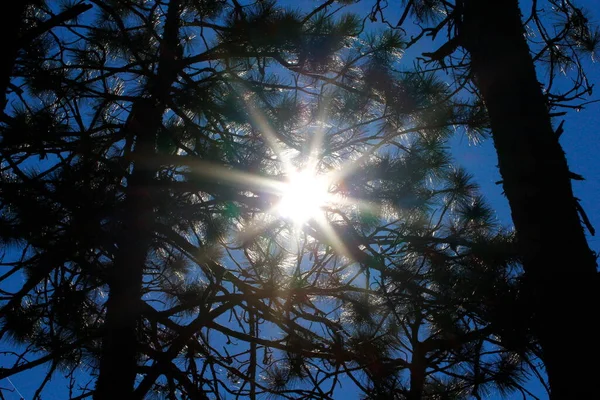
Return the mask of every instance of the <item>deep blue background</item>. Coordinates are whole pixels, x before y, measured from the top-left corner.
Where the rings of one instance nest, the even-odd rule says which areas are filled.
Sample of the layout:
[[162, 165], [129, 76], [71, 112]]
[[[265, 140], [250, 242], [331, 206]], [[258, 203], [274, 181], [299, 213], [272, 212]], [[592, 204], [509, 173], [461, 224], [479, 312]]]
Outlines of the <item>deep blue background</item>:
[[[600, 163], [597, 158], [600, 151], [600, 144], [598, 132], [600, 128], [600, 102], [588, 106], [579, 112], [571, 111], [565, 118], [565, 132], [561, 138], [561, 143], [566, 153], [571, 171], [586, 177], [585, 181], [574, 181], [575, 195], [579, 198], [593, 225], [600, 230], [600, 204], [596, 200], [600, 195]], [[496, 211], [499, 221], [504, 225], [511, 225], [510, 211], [500, 185], [495, 184], [500, 178], [497, 167], [497, 158], [491, 140], [486, 140], [480, 145], [470, 145], [466, 137], [458, 135], [452, 142], [452, 150], [457, 163], [467, 168], [475, 177], [486, 197]], [[42, 367], [14, 377], [11, 380], [27, 400], [31, 399], [43, 376], [46, 368]], [[66, 382], [57, 376], [49, 385], [43, 396], [44, 400], [61, 399], [67, 398]], [[575, 2], [590, 10], [591, 21], [600, 22], [600, 2], [596, 0], [579, 0]], [[589, 80], [600, 85], [600, 63], [589, 62], [587, 69]], [[338, 391], [336, 398], [351, 400], [359, 397], [353, 392], [351, 383], [346, 382], [343, 389]], [[528, 389], [541, 399], [546, 399], [547, 395], [539, 383], [533, 381], [528, 384]], [[300, 1], [284, 1], [294, 7], [305, 9], [315, 3], [309, 0]], [[361, 13], [368, 12], [373, 2], [369, 1], [352, 7], [354, 11]], [[593, 251], [600, 252], [600, 243], [598, 237], [589, 237], [589, 244]], [[16, 393], [2, 392], [7, 400], [20, 399]], [[11, 384], [5, 379], [0, 382], [1, 388], [11, 388]], [[529, 1], [521, 2], [522, 6], [526, 11], [529, 7]], [[569, 273], [569, 266], [565, 266], [565, 274]], [[543, 80], [543, 71], [540, 71], [540, 80]], [[489, 399], [500, 399], [495, 395]], [[572, 366], [580, 369], [586, 366]], [[561, 122], [559, 118], [555, 123]], [[600, 98], [597, 94], [594, 98]], [[551, 197], [547, 201], [552, 202]]]

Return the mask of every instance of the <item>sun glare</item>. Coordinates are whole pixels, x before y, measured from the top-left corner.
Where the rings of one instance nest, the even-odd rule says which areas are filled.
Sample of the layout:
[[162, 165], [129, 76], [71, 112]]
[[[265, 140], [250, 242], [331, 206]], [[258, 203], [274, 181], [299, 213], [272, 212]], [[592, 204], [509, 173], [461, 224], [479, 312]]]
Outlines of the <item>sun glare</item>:
[[277, 208], [278, 213], [283, 217], [290, 219], [296, 223], [301, 224], [311, 219], [322, 215], [323, 209], [329, 196], [327, 180], [321, 176], [317, 176], [313, 171], [307, 170], [292, 173], [285, 184], [282, 190], [282, 196]]

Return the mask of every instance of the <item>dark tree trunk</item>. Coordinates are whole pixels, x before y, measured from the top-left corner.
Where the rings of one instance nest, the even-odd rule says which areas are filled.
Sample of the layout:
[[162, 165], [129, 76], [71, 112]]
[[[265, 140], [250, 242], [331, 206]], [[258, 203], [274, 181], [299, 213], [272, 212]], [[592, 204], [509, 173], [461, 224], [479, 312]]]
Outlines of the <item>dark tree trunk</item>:
[[156, 142], [158, 133], [162, 126], [162, 120], [170, 90], [177, 77], [177, 59], [179, 44], [178, 34], [179, 28], [179, 0], [173, 0], [169, 3], [162, 41], [157, 76], [149, 82], [148, 92], [150, 96], [139, 100], [134, 104], [125, 127], [126, 136], [135, 138], [135, 146], [132, 156], [134, 166], [128, 181], [121, 215], [123, 223], [121, 232], [117, 240], [118, 249], [109, 279], [109, 296], [106, 306], [106, 317], [100, 362], [99, 375], [94, 396], [95, 400], [107, 400], [132, 398], [134, 391], [138, 357], [140, 353], [138, 331], [142, 315], [142, 285], [147, 255], [151, 249], [153, 237], [153, 208], [152, 199], [148, 191], [157, 172], [150, 161], [156, 156]]
[[463, 0], [463, 18], [458, 25], [460, 42], [470, 54], [474, 79], [488, 110], [505, 192], [509, 202], [518, 238], [525, 271], [525, 294], [532, 313], [532, 328], [542, 347], [543, 359], [548, 373], [553, 399], [583, 399], [597, 396], [595, 387], [599, 369], [596, 365], [599, 358], [598, 341], [595, 334], [596, 287], [596, 260], [588, 245], [580, 222], [565, 155], [551, 124], [551, 119], [527, 43], [517, 0], [499, 0], [493, 1]]
[[[109, 279], [109, 295], [106, 307], [105, 333], [103, 337], [99, 374], [94, 399], [130, 398], [133, 394], [135, 378], [137, 373], [137, 359], [139, 352], [137, 334], [137, 329], [140, 322], [143, 273], [152, 238], [152, 204], [147, 192], [154, 177], [154, 171], [144, 165], [135, 165], [128, 180], [124, 203], [121, 210], [122, 219], [122, 230], [117, 241], [118, 249]], [[164, 107], [152, 106], [149, 100], [145, 99], [134, 105], [126, 128], [129, 134], [137, 134], [137, 139], [133, 153], [134, 160], [146, 159], [154, 155], [156, 133], [162, 122]]]
[[425, 381], [427, 361], [421, 345], [418, 341], [417, 344], [414, 348], [410, 366], [410, 388], [407, 396], [407, 400], [420, 400], [422, 399]]

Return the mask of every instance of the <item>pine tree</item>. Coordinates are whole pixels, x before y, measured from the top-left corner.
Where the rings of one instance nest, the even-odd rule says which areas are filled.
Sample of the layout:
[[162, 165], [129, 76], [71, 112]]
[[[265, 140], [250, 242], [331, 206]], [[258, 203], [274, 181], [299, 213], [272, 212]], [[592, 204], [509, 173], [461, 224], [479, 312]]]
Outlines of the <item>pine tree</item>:
[[[286, 10], [266, 1], [248, 5], [210, 1], [176, 0], [167, 2], [93, 0], [89, 14], [51, 26], [15, 58], [18, 68], [12, 68], [13, 94], [1, 128], [2, 172], [0, 238], [14, 250], [6, 253], [4, 283], [23, 277], [23, 283], [3, 289], [1, 337], [17, 342], [15, 364], [0, 371], [2, 378], [50, 363], [38, 395], [58, 370], [68, 371], [71, 397], [91, 395], [99, 399], [113, 397], [224, 398], [231, 394], [253, 398], [266, 394], [288, 397], [331, 398], [341, 383], [354, 384], [368, 396], [420, 397], [479, 395], [491, 384], [508, 391], [518, 389], [525, 364], [536, 356], [536, 345], [505, 326], [507, 310], [497, 303], [498, 295], [512, 300], [520, 285], [511, 235], [496, 229], [490, 212], [463, 171], [453, 168], [444, 144], [456, 125], [480, 129], [479, 105], [449, 100], [448, 86], [420, 70], [398, 70], [397, 57], [408, 44], [400, 32], [364, 33], [362, 19], [336, 13], [328, 1], [308, 13]], [[330, 202], [324, 206], [323, 217], [297, 224], [274, 212], [289, 169], [311, 167], [329, 178]], [[90, 376], [76, 380], [75, 371], [84, 367]], [[42, 16], [45, 4], [28, 12]]]
[[[14, 69], [19, 65], [19, 53], [28, 50], [31, 46], [35, 46], [35, 42], [43, 34], [63, 24], [68, 21], [76, 18], [91, 8], [91, 5], [80, 2], [67, 7], [56, 14], [48, 10], [43, 1], [35, 0], [24, 0], [7, 9], [2, 15], [1, 28], [1, 36], [12, 40], [5, 40], [0, 48], [3, 55], [3, 59], [0, 65], [0, 88], [2, 95], [0, 102], [0, 109], [4, 110], [6, 105], [6, 95]], [[40, 14], [36, 16], [34, 10], [43, 11], [48, 14], [48, 18], [40, 18]]]
[[[515, 2], [507, 2], [497, 9], [481, 7], [467, 0], [464, 5], [464, 17], [458, 28], [460, 36], [466, 38], [476, 35], [482, 40], [479, 44], [466, 39], [463, 44], [471, 56], [471, 68], [477, 80], [477, 86], [489, 112], [492, 130], [505, 192], [510, 204], [514, 223], [517, 231], [527, 279], [527, 300], [533, 313], [532, 324], [543, 350], [542, 355], [549, 378], [553, 398], [562, 399], [593, 396], [597, 391], [592, 383], [597, 369], [592, 368], [577, 372], [565, 366], [578, 364], [600, 355], [600, 348], [593, 339], [590, 314], [599, 305], [594, 294], [598, 287], [596, 257], [587, 244], [580, 217], [585, 215], [573, 194], [571, 182], [572, 176], [551, 119], [552, 102], [562, 101], [545, 95], [536, 78], [535, 67], [524, 37], [519, 8]], [[567, 15], [566, 25], [567, 35], [582, 36], [581, 40], [587, 45], [590, 33], [579, 33], [589, 29], [577, 16], [580, 10], [572, 5], [564, 3], [561, 11]], [[558, 309], [568, 310], [587, 339], [583, 339], [569, 324], [556, 327], [556, 313]], [[564, 343], [570, 339], [584, 345], [565, 348]], [[562, 232], [560, 241], [549, 229]], [[510, 62], [503, 56], [508, 50], [514, 61]], [[570, 48], [570, 39], [561, 40]], [[473, 21], [489, 21], [484, 25]], [[573, 385], [577, 380], [582, 384]]]
[[[402, 16], [395, 29], [409, 26], [411, 17], [422, 27], [420, 34], [414, 34], [414, 44], [429, 36], [441, 43], [435, 51], [423, 53], [423, 62], [432, 67], [451, 72], [457, 89], [467, 88], [485, 105], [498, 158], [503, 188], [509, 202], [526, 276], [519, 303], [530, 312], [521, 323], [531, 326], [542, 347], [542, 357], [549, 377], [553, 398], [591, 397], [596, 393], [593, 384], [596, 368], [572, 369], [572, 365], [583, 365], [598, 356], [598, 347], [592, 336], [592, 321], [589, 317], [597, 304], [594, 294], [597, 287], [596, 257], [587, 244], [582, 224], [594, 235], [594, 230], [572, 190], [571, 179], [583, 179], [570, 171], [558, 138], [563, 131], [564, 120], [553, 128], [553, 118], [564, 115], [561, 109], [578, 109], [585, 105], [585, 97], [591, 94], [592, 87], [585, 75], [583, 59], [588, 56], [596, 57], [600, 37], [585, 11], [570, 1], [554, 1], [534, 2], [524, 17], [517, 1], [484, 2], [467, 0], [451, 2], [417, 0], [401, 2]], [[557, 310], [572, 316], [571, 324], [556, 324]], [[535, 70], [547, 72], [548, 80], [542, 86], [538, 81]], [[387, 18], [378, 1], [372, 17]], [[562, 74], [573, 78], [569, 83], [560, 83]], [[565, 347], [565, 341], [574, 345]]]

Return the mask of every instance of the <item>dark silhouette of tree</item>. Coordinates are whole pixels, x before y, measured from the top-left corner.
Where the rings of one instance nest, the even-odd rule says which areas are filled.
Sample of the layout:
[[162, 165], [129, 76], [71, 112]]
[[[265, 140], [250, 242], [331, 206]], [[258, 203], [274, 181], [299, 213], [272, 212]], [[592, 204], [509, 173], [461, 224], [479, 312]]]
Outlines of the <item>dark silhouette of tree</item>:
[[[511, 234], [495, 226], [493, 216], [464, 171], [453, 167], [444, 143], [458, 125], [476, 136], [487, 122], [480, 103], [453, 99], [447, 85], [425, 70], [400, 70], [396, 58], [410, 42], [398, 32], [386, 31], [379, 35], [364, 31], [367, 21], [333, 11], [340, 5], [328, 0], [309, 12], [289, 11], [267, 1], [249, 5], [232, 2], [183, 0], [165, 2], [90, 0], [92, 8], [77, 20], [52, 11], [57, 4], [33, 4], [26, 10], [42, 24], [58, 15], [64, 16], [40, 32], [12, 60], [9, 101], [1, 127], [0, 236], [5, 246], [0, 311], [2, 341], [16, 343], [6, 354], [14, 364], [0, 369], [2, 379], [44, 365], [50, 366], [34, 397], [38, 397], [58, 371], [65, 371], [70, 397], [119, 398], [213, 398], [274, 396], [330, 399], [341, 385], [353, 385], [368, 398], [482, 397], [489, 387], [526, 393], [520, 383], [540, 352], [523, 327], [507, 325], [523, 284]], [[322, 206], [322, 215], [299, 224], [280, 215], [275, 209], [291, 169], [309, 167], [328, 177], [329, 202]], [[62, 12], [82, 9], [79, 3]]]
[[[518, 236], [527, 279], [526, 296], [532, 310], [532, 327], [540, 341], [543, 351], [542, 355], [549, 377], [553, 399], [594, 396], [596, 390], [591, 383], [596, 371], [593, 367], [585, 371], [575, 371], [566, 365], [575, 365], [600, 355], [599, 347], [593, 339], [589, 316], [591, 310], [597, 309], [598, 302], [594, 293], [598, 287], [595, 255], [588, 247], [580, 219], [585, 216], [573, 194], [571, 183], [572, 176], [559, 141], [559, 134], [553, 129], [551, 121], [551, 102], [559, 102], [564, 99], [544, 95], [536, 77], [534, 64], [524, 37], [525, 32], [520, 19], [520, 11], [515, 2], [508, 2], [498, 9], [481, 7], [471, 0], [464, 3], [464, 17], [458, 28], [464, 46], [471, 56], [471, 67], [479, 90], [489, 112], [493, 137], [498, 156], [504, 189], [509, 202]], [[579, 32], [589, 29], [577, 14], [582, 11], [564, 2], [561, 10], [567, 17], [565, 27], [567, 36], [580, 36], [587, 46], [589, 33]], [[556, 328], [556, 313], [558, 309], [569, 310], [574, 322], [585, 333], [583, 337], [574, 334], [571, 323]], [[565, 349], [564, 340], [570, 337], [577, 343], [589, 343]], [[565, 240], [559, 240], [549, 229], [556, 229], [565, 235]], [[570, 38], [560, 43], [571, 47]], [[480, 42], [468, 40], [475, 35], [480, 38]], [[576, 380], [583, 383], [574, 387]]]
[[[586, 79], [583, 59], [589, 55], [596, 56], [600, 37], [598, 30], [591, 25], [586, 12], [571, 1], [534, 1], [523, 17], [517, 1], [486, 2], [465, 0], [452, 2], [410, 0], [401, 2], [402, 17], [394, 29], [408, 28], [412, 18], [421, 25], [420, 33], [413, 36], [413, 44], [428, 36], [439, 41], [436, 51], [423, 53], [423, 62], [431, 67], [452, 71], [456, 88], [470, 91], [485, 104], [498, 157], [503, 188], [509, 202], [526, 275], [519, 302], [530, 313], [521, 324], [531, 327], [542, 347], [542, 356], [549, 378], [553, 398], [562, 399], [593, 396], [596, 392], [593, 382], [598, 368], [573, 369], [572, 365], [584, 365], [591, 359], [597, 358], [599, 349], [593, 337], [593, 320], [589, 317], [596, 308], [597, 266], [595, 254], [589, 249], [582, 224], [594, 235], [594, 230], [573, 192], [570, 180], [583, 178], [570, 171], [559, 141], [565, 120], [553, 128], [553, 118], [565, 115], [564, 109], [578, 109], [584, 106], [586, 96], [591, 95], [592, 86]], [[373, 18], [386, 18], [385, 6], [377, 1], [372, 14]], [[560, 311], [571, 315], [571, 323], [556, 325], [556, 313]], [[538, 82], [536, 68], [547, 73], [548, 79], [543, 85]], [[562, 73], [573, 79], [569, 83], [561, 82]]]

